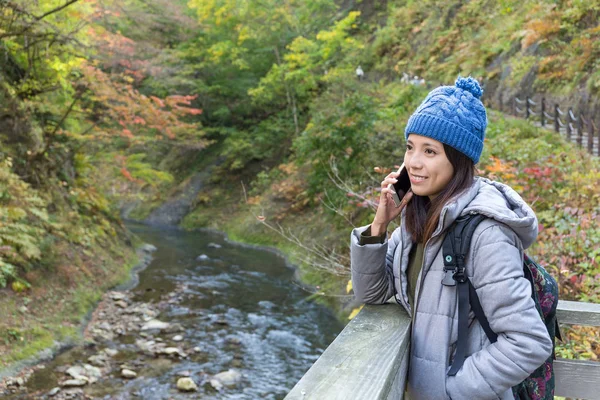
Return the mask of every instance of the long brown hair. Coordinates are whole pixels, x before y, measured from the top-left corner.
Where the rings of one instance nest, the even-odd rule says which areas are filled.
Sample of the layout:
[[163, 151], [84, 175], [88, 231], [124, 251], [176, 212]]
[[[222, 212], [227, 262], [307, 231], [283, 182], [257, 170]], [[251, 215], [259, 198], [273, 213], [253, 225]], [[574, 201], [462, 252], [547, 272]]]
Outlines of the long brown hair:
[[419, 196], [415, 194], [406, 207], [406, 227], [412, 238], [415, 243], [425, 243], [433, 234], [438, 225], [441, 212], [445, 205], [454, 197], [471, 186], [475, 175], [475, 166], [472, 160], [462, 153], [443, 143], [444, 151], [454, 170], [454, 174], [447, 185], [432, 202], [427, 196]]

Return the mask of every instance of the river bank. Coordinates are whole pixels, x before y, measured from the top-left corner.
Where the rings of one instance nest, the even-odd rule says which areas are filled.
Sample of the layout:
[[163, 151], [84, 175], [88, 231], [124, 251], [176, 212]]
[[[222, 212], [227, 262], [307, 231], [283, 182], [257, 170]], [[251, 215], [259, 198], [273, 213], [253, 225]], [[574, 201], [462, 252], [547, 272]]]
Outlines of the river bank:
[[[107, 259], [108, 255], [103, 249], [99, 249], [95, 263], [89, 260], [85, 266], [73, 267], [67, 270], [60, 268], [56, 274], [49, 274], [42, 288], [35, 287], [35, 283], [29, 292], [18, 294], [7, 292], [0, 303], [2, 315], [7, 316], [3, 321], [8, 327], [10, 317], [20, 316], [19, 324], [23, 329], [12, 328], [7, 331], [13, 340], [4, 339], [4, 346], [0, 346], [1, 361], [0, 376], [0, 394], [6, 394], [23, 386], [38, 364], [49, 360], [67, 349], [85, 342], [85, 330], [92, 318], [93, 309], [99, 304], [105, 291], [111, 288], [132, 285], [137, 281], [137, 274], [151, 262], [152, 246], [143, 245], [136, 241], [137, 251], [121, 250], [122, 257]], [[34, 332], [33, 337], [27, 336], [29, 332]]]
[[279, 398], [287, 392], [342, 328], [329, 310], [307, 299], [306, 293], [294, 284], [294, 269], [279, 254], [233, 243], [220, 233], [212, 231], [187, 232], [176, 229], [159, 229], [138, 225], [133, 228], [140, 232], [145, 242], [157, 243], [158, 249], [150, 266], [139, 274], [139, 283], [129, 290], [107, 292], [93, 313], [84, 333], [84, 344], [65, 351], [52, 360], [12, 380], [9, 399], [28, 398], [86, 399], [93, 398], [127, 399], [141, 396], [145, 399], [186, 398], [186, 391], [193, 391], [207, 398], [222, 398], [234, 394], [240, 398]]

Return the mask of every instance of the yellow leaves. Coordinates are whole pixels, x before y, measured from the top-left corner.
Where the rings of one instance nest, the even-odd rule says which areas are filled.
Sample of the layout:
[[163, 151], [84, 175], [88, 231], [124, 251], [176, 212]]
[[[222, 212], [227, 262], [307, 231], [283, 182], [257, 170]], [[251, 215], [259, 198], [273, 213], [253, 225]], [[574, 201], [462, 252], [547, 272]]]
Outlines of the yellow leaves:
[[14, 281], [13, 283], [12, 281], [11, 287], [14, 292], [19, 293], [23, 292], [29, 288], [23, 283], [19, 281]]
[[252, 196], [247, 199], [247, 204], [251, 205], [255, 205], [260, 204], [261, 200], [262, 200], [261, 196]]
[[242, 45], [245, 41], [251, 37], [249, 28], [247, 26], [239, 24], [236, 28], [238, 31], [237, 45]]
[[559, 357], [572, 359], [571, 358], [587, 359], [596, 361], [600, 359], [600, 349], [596, 327], [573, 326], [563, 327], [563, 337], [566, 339], [561, 343], [557, 343], [557, 353]]
[[288, 175], [295, 174], [293, 173], [297, 172], [298, 166], [293, 162], [289, 162], [291, 163], [284, 164], [280, 164], [277, 168], [283, 172], [284, 172]]
[[26, 217], [27, 215], [26, 211], [21, 208], [17, 207], [7, 207], [6, 212], [6, 214], [10, 219], [15, 221], [20, 220]]
[[516, 179], [516, 170], [513, 163], [502, 160], [496, 157], [491, 156], [492, 164], [488, 164], [483, 167], [484, 171], [490, 179], [496, 179], [501, 180], [507, 183], [511, 183], [508, 181]]
[[362, 309], [364, 305], [362, 305], [358, 307], [353, 309], [348, 317], [349, 320], [351, 320], [358, 315], [358, 314]]
[[553, 19], [552, 13], [549, 18], [543, 19], [533, 19], [526, 24], [523, 37], [521, 41], [522, 48], [526, 49], [534, 43], [545, 40], [553, 34], [560, 32], [560, 24], [558, 19]]
[[352, 291], [353, 287], [352, 280], [349, 280], [346, 287], [346, 293], [348, 294]]

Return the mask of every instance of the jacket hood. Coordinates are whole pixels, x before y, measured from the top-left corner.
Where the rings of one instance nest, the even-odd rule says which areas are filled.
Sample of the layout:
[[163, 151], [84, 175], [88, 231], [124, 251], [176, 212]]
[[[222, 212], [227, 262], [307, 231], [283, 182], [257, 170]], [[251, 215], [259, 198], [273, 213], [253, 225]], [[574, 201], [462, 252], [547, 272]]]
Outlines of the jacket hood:
[[477, 177], [469, 189], [447, 205], [442, 212], [442, 230], [448, 228], [459, 216], [471, 213], [476, 213], [484, 215], [508, 226], [518, 235], [525, 249], [529, 247], [536, 239], [538, 232], [538, 222], [534, 212], [519, 195], [510, 186], [481, 177]]

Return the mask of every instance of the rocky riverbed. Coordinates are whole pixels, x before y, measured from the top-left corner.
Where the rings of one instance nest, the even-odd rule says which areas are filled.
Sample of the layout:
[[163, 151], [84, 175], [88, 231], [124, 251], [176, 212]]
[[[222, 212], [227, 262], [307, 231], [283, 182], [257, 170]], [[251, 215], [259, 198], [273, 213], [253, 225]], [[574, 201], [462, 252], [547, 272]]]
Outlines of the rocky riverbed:
[[132, 290], [105, 292], [84, 331], [84, 344], [65, 351], [51, 361], [22, 370], [19, 375], [4, 379], [0, 384], [0, 397], [8, 399], [173, 399], [202, 398], [274, 399], [283, 397], [341, 329], [340, 325], [325, 308], [305, 300], [308, 295], [293, 283], [293, 272], [281, 258], [272, 253], [228, 243], [221, 235], [214, 233], [189, 233], [140, 227], [149, 243], [157, 243], [158, 249], [150, 266], [139, 274], [139, 282]]
[[[43, 370], [47, 367], [42, 365], [24, 370], [17, 376], [5, 379], [0, 386], [2, 396], [11, 395], [16, 398], [89, 399], [94, 398], [86, 393], [85, 389], [102, 381], [117, 376], [124, 380], [134, 379], [146, 370], [149, 358], [156, 364], [174, 364], [184, 359], [195, 359], [202, 358], [202, 348], [188, 343], [182, 333], [184, 329], [180, 324], [160, 321], [157, 317], [161, 311], [181, 301], [186, 287], [183, 283], [163, 298], [158, 304], [152, 304], [132, 301], [130, 292], [110, 292], [106, 293], [94, 313], [85, 333], [86, 346], [93, 354], [72, 364], [53, 366], [57, 379], [56, 386], [49, 390], [33, 390], [28, 386], [28, 382], [35, 372]], [[242, 374], [233, 368], [213, 375], [203, 374], [192, 374], [188, 371], [181, 371], [177, 380], [173, 380], [173, 387], [182, 392], [196, 392], [199, 385], [210, 385], [216, 392], [227, 386], [234, 386], [242, 380]], [[126, 337], [134, 338], [135, 351], [128, 350], [122, 355], [114, 339]], [[231, 345], [240, 346], [238, 341], [232, 340]], [[223, 325], [225, 321], [214, 322]]]

